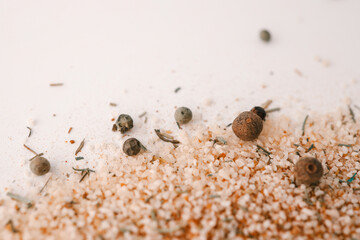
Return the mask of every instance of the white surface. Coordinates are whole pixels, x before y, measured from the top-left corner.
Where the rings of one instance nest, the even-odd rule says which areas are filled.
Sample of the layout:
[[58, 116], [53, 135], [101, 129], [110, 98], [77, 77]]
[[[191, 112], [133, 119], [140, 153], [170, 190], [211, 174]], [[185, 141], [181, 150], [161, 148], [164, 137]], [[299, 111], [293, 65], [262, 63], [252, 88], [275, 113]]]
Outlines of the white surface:
[[[52, 171], [56, 174], [71, 172], [71, 166], [75, 166], [74, 152], [81, 140], [86, 137], [87, 143], [81, 155], [90, 160], [89, 147], [103, 141], [118, 141], [118, 135], [111, 131], [112, 123], [110, 119], [121, 113], [129, 113], [134, 117], [136, 127], [131, 135], [140, 137], [146, 144], [146, 134], [152, 134], [152, 128], [160, 124], [151, 122], [151, 115], [164, 119], [166, 129], [176, 129], [173, 120], [174, 107], [184, 105], [193, 108], [196, 122], [202, 117], [210, 122], [218, 121], [215, 114], [221, 113], [224, 117], [220, 124], [230, 123], [236, 114], [270, 99], [274, 100], [273, 106], [281, 106], [283, 114], [294, 109], [306, 112], [312, 110], [329, 111], [345, 104], [343, 100], [348, 97], [355, 103], [360, 104], [359, 90], [360, 70], [360, 1], [356, 0], [210, 1], [14, 1], [0, 0], [0, 117], [0, 149], [1, 155], [0, 182], [1, 192], [7, 186], [26, 188], [29, 179], [34, 186], [40, 186], [36, 181], [44, 182], [47, 177], [39, 178], [29, 174], [27, 161], [33, 155], [21, 146], [24, 142], [38, 152], [45, 152], [52, 165]], [[258, 33], [263, 28], [269, 29], [273, 37], [271, 43], [265, 44], [259, 40]], [[138, 116], [144, 111], [149, 112], [149, 123], [144, 126]], [[316, 61], [317, 56], [331, 63], [328, 67]], [[33, 135], [27, 140], [28, 129], [33, 119]], [[50, 83], [64, 82], [63, 87], [49, 87]], [[205, 107], [207, 99], [211, 99], [215, 104]], [[173, 90], [179, 85], [182, 89], [176, 95]], [[120, 104], [117, 108], [110, 107], [109, 102]], [[64, 142], [72, 139], [77, 142], [73, 145]], [[72, 133], [67, 135], [68, 127], [73, 127]], [[303, 76], [296, 75], [295, 69], [301, 71]]]

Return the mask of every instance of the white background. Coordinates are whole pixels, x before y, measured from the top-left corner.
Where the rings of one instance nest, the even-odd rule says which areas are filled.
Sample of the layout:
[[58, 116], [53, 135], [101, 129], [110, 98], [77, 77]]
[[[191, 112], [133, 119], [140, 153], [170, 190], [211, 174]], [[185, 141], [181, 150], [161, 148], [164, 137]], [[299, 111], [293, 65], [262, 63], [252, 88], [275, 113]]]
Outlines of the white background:
[[[128, 113], [133, 116], [136, 126], [152, 134], [151, 119], [146, 126], [137, 116], [146, 110], [150, 120], [153, 115], [165, 120], [167, 128], [174, 128], [173, 119], [174, 107], [184, 105], [193, 109], [197, 121], [204, 119], [214, 123], [216, 114], [222, 114], [224, 118], [221, 124], [231, 122], [238, 112], [273, 98], [274, 106], [281, 106], [283, 115], [296, 109], [304, 112], [314, 110], [325, 112], [334, 110], [339, 106], [346, 106], [344, 99], [351, 99], [354, 104], [360, 105], [360, 0], [292, 0], [214, 1], [210, 0], [152, 1], [51, 1], [0, 0], [0, 187], [0, 192], [7, 191], [5, 187], [22, 188], [46, 181], [46, 177], [36, 177], [29, 173], [27, 160], [34, 156], [23, 147], [24, 143], [41, 152], [51, 161], [53, 173], [60, 175], [70, 171], [74, 163], [74, 152], [83, 137], [87, 139], [86, 147], [81, 155], [88, 159], [92, 156], [85, 151], [89, 145], [105, 141], [115, 141], [111, 118], [121, 113]], [[266, 27], [272, 34], [272, 41], [267, 44], [259, 41], [259, 31]], [[27, 126], [33, 127], [33, 135], [27, 140]], [[64, 83], [63, 87], [50, 87], [49, 83]], [[331, 64], [326, 66], [315, 58], [320, 58]], [[178, 94], [173, 93], [176, 87], [182, 87]], [[109, 102], [118, 103], [117, 107], [110, 107]], [[68, 128], [73, 126], [73, 133], [67, 134]], [[64, 141], [76, 140], [74, 146]], [[214, 103], [210, 106], [205, 106], [210, 99]], [[301, 72], [302, 76], [296, 74], [295, 69]]]

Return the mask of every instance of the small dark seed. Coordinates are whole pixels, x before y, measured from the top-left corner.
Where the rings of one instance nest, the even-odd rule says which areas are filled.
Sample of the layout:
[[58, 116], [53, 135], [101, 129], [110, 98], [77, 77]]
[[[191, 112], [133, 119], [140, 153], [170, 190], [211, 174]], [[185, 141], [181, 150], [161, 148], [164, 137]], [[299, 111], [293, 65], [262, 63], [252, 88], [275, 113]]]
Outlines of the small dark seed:
[[271, 40], [271, 36], [270, 32], [266, 30], [262, 30], [260, 33], [260, 37], [262, 41], [263, 40], [265, 42], [269, 42]]
[[266, 114], [266, 110], [265, 112], [264, 108], [257, 106], [255, 106], [255, 107], [251, 109], [251, 113], [252, 112], [256, 114], [263, 120], [265, 120]]
[[118, 130], [122, 133], [126, 133], [124, 132], [128, 131], [133, 128], [133, 120], [129, 115], [125, 114], [121, 114], [118, 118], [113, 126], [112, 130], [114, 131], [118, 131]]
[[178, 124], [185, 124], [192, 120], [192, 112], [189, 108], [185, 107], [179, 107], [175, 112], [175, 119]]
[[49, 161], [46, 158], [39, 156], [33, 159], [30, 164], [30, 168], [33, 173], [38, 176], [40, 176], [44, 175], [50, 171], [50, 165]]
[[252, 112], [247, 111], [242, 113], [233, 121], [232, 128], [236, 136], [242, 140], [247, 141], [251, 141], [256, 139], [260, 134], [263, 128], [263, 122], [261, 118], [256, 114]]
[[295, 174], [296, 184], [299, 185], [304, 184], [308, 186], [318, 184], [319, 181], [323, 174], [323, 169], [322, 165], [316, 158], [310, 157], [302, 157], [295, 165]]
[[141, 148], [141, 143], [135, 138], [130, 138], [126, 140], [123, 145], [123, 152], [129, 156], [133, 156], [138, 154], [140, 152]]

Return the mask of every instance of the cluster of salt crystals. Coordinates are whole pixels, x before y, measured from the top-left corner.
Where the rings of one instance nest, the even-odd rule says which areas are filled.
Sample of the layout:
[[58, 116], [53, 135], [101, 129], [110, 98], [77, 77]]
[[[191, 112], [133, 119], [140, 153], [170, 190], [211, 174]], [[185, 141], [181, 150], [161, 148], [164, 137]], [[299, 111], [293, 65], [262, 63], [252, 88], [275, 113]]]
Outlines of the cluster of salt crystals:
[[[0, 223], [3, 227], [10, 218], [20, 233], [13, 233], [7, 228], [0, 228], [0, 235], [4, 239], [77, 239], [81, 237], [89, 239], [112, 239], [122, 236], [127, 239], [139, 237], [147, 239], [175, 238], [214, 239], [254, 237], [260, 239], [265, 239], [281, 237], [285, 239], [308, 238], [360, 238], [360, 195], [356, 192], [360, 187], [358, 177], [349, 184], [338, 180], [348, 180], [359, 168], [359, 126], [353, 123], [346, 109], [336, 114], [318, 115], [311, 114], [307, 122], [304, 137], [302, 137], [301, 123], [294, 124], [287, 118], [269, 116], [265, 123], [264, 129], [257, 142], [243, 142], [235, 137], [230, 128], [215, 126], [207, 127], [201, 124], [192, 123], [172, 134], [182, 143], [176, 149], [171, 144], [160, 141], [155, 135], [145, 144], [151, 150], [135, 157], [126, 157], [118, 144], [107, 143], [94, 147], [99, 155], [97, 172], [80, 183], [73, 175], [67, 183], [62, 179], [54, 179], [45, 190], [45, 195], [36, 197], [34, 207], [29, 209], [17, 202], [7, 199], [0, 201]], [[296, 152], [303, 156], [315, 156], [322, 162], [325, 174], [318, 186], [314, 188], [296, 187], [293, 181], [293, 165], [299, 158]], [[227, 145], [214, 144], [210, 139], [220, 136], [227, 140]], [[256, 143], [272, 153], [270, 158], [257, 148]], [[338, 147], [339, 143], [351, 144], [355, 147]], [[306, 153], [311, 144], [315, 145], [314, 149]], [[297, 148], [293, 143], [302, 145]]]

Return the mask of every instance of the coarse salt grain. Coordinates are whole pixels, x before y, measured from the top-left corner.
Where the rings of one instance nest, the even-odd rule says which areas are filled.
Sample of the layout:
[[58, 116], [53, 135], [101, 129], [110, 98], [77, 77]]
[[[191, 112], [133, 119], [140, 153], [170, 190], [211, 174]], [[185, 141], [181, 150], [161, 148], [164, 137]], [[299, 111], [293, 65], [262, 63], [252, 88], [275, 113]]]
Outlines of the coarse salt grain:
[[[360, 168], [357, 158], [359, 127], [347, 116], [348, 122], [342, 120], [347, 110], [340, 110], [338, 114], [312, 115], [307, 123], [305, 137], [301, 136], [301, 123], [294, 123], [287, 117], [268, 117], [264, 124], [264, 129], [256, 143], [271, 151], [271, 158], [259, 151], [254, 143], [242, 142], [235, 137], [230, 128], [225, 129], [214, 126], [208, 128], [204, 125], [193, 123], [186, 129], [180, 130], [175, 138], [182, 142], [177, 149], [154, 138], [151, 148], [154, 153], [147, 152], [130, 159], [123, 154], [117, 143], [103, 143], [89, 149], [99, 153], [95, 172], [78, 184], [79, 174], [73, 174], [66, 184], [62, 178], [53, 179], [42, 196], [31, 195], [36, 207], [28, 209], [24, 206], [9, 199], [4, 199], [0, 205], [0, 224], [5, 225], [10, 218], [20, 233], [13, 233], [6, 228], [0, 229], [0, 235], [10, 239], [37, 239], [60, 239], [65, 236], [69, 239], [78, 239], [80, 235], [90, 239], [138, 238], [155, 239], [170, 237], [199, 239], [216, 238], [246, 238], [253, 237], [261, 239], [281, 238], [288, 239], [306, 239], [310, 236], [329, 234], [337, 234], [341, 238], [360, 237], [358, 229], [360, 222], [359, 197], [352, 188], [359, 188], [359, 181], [357, 175], [351, 183], [341, 182], [350, 178]], [[294, 185], [293, 165], [289, 160], [296, 163], [299, 158], [297, 151], [302, 155], [317, 156], [322, 163], [326, 174], [321, 180], [319, 186], [313, 189]], [[228, 141], [226, 145], [213, 144], [209, 139], [219, 135]], [[354, 147], [339, 147], [338, 143], [351, 143]], [[153, 119], [149, 125], [154, 124], [160, 125], [164, 122]], [[311, 143], [317, 147], [305, 154]], [[302, 145], [295, 148], [294, 143]]]

